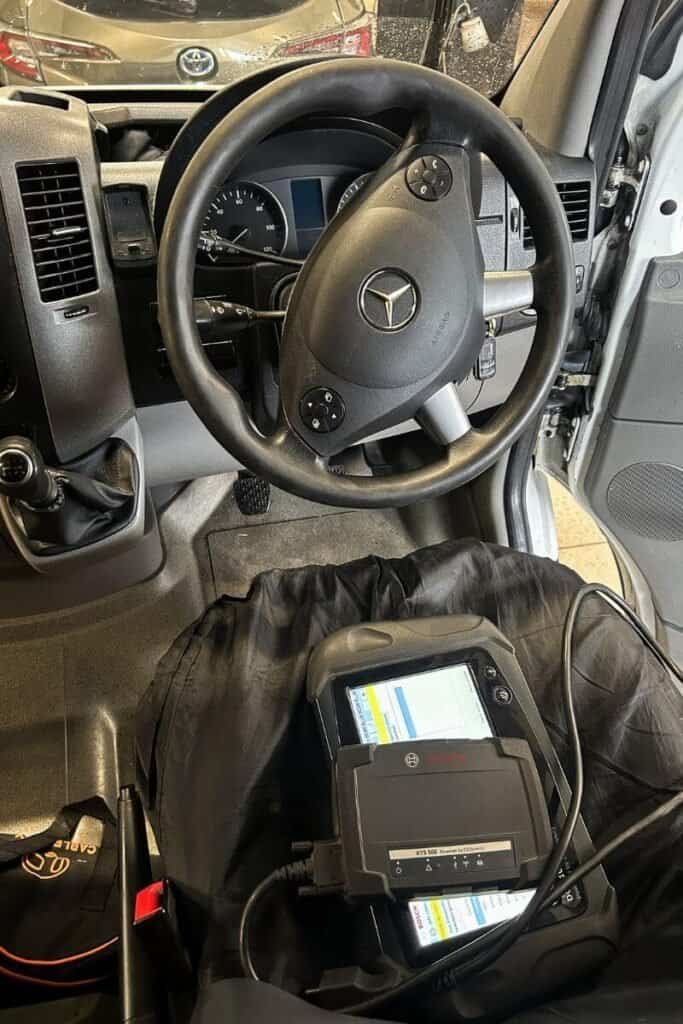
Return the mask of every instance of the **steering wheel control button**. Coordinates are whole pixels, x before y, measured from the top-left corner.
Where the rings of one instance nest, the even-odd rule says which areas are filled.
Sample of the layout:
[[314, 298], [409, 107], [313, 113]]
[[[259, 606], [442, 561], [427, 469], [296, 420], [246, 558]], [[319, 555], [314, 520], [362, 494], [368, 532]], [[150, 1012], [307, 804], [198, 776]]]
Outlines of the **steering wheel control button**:
[[317, 433], [331, 433], [341, 425], [345, 416], [345, 405], [340, 395], [331, 389], [322, 387], [317, 387], [307, 392], [300, 401], [300, 413], [302, 421], [306, 427]]
[[406, 181], [411, 192], [419, 198], [428, 201], [435, 201], [444, 197], [450, 189], [452, 184], [452, 175], [448, 164], [440, 157], [429, 155], [417, 159], [410, 164], [406, 172]]
[[391, 269], [385, 269], [374, 272], [366, 280], [359, 291], [359, 304], [361, 312], [368, 323], [380, 331], [399, 331], [410, 323], [416, 313], [418, 304], [418, 294], [417, 287], [410, 276], [403, 271]]

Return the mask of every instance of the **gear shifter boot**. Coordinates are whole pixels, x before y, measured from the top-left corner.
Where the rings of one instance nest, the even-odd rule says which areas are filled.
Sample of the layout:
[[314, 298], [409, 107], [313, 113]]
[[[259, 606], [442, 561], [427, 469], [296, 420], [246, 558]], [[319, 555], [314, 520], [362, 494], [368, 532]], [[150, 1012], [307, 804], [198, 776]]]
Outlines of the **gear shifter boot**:
[[49, 507], [36, 508], [14, 501], [14, 512], [21, 521], [27, 541], [36, 554], [50, 555], [57, 554], [105, 539], [128, 523], [134, 511], [138, 472], [136, 459], [130, 448], [118, 439], [112, 439], [84, 457], [54, 472], [59, 484], [59, 495]]

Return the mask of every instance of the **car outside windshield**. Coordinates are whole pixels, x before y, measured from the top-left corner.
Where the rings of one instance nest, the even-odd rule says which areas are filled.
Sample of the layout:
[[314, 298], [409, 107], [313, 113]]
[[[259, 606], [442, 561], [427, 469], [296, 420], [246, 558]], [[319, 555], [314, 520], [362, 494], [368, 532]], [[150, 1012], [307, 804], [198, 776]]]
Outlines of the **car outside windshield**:
[[[105, 86], [218, 86], [236, 81], [259, 68], [304, 55], [339, 54], [358, 57], [385, 56], [420, 62], [434, 12], [434, 0], [0, 0], [0, 79], [3, 84], [40, 85], [58, 89], [84, 85]], [[504, 86], [556, 0], [475, 0], [470, 4], [455, 2], [435, 62], [445, 71], [490, 97]]]

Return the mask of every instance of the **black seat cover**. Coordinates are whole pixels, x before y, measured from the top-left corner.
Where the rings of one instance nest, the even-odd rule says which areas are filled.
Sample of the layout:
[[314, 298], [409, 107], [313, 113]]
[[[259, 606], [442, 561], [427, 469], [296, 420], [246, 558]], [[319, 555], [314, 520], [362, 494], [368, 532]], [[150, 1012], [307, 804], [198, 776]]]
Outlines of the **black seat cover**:
[[[683, 1019], [683, 981], [681, 963], [683, 936], [679, 928], [654, 943], [639, 945], [618, 959], [594, 991], [554, 1001], [536, 1009], [526, 1011], [509, 1020], [507, 1024], [679, 1024]], [[190, 1024], [230, 1024], [235, 1021], [245, 1024], [336, 1024], [360, 1019], [319, 1009], [270, 985], [239, 979], [214, 983], [201, 998]]]
[[642, 939], [620, 954], [593, 989], [582, 994], [564, 998], [515, 1016], [507, 1024], [679, 1024], [683, 1019], [683, 923], [677, 923], [669, 928]]
[[[581, 581], [573, 572], [553, 562], [475, 541], [456, 541], [420, 550], [400, 559], [367, 558], [347, 565], [269, 571], [256, 578], [246, 599], [221, 598], [179, 638], [160, 665], [155, 680], [139, 707], [136, 733], [140, 778], [168, 875], [177, 885], [182, 923], [203, 983], [240, 974], [236, 950], [240, 911], [253, 887], [272, 869], [291, 859], [291, 841], [321, 834], [318, 808], [330, 806], [322, 752], [314, 721], [307, 717], [303, 689], [309, 652], [322, 638], [343, 626], [364, 622], [469, 612], [487, 617], [511, 639], [560, 757], [566, 761], [565, 725], [560, 696], [562, 629], [568, 606]], [[574, 691], [586, 771], [583, 819], [599, 844], [683, 786], [683, 696], [625, 623], [596, 598], [583, 606], [575, 639]], [[672, 912], [683, 913], [683, 814], [678, 814], [627, 845], [608, 861], [607, 870], [618, 892], [624, 941], [632, 942], [640, 932], [653, 936]], [[297, 992], [315, 982], [315, 968], [290, 919], [279, 920], [273, 911], [266, 928], [254, 936], [263, 973]]]
[[319, 1024], [335, 1024], [362, 1020], [357, 1018], [320, 1009], [268, 984], [239, 979], [233, 979], [215, 983], [208, 988], [199, 1001], [191, 1024], [231, 1024], [235, 1022], [242, 1024]]

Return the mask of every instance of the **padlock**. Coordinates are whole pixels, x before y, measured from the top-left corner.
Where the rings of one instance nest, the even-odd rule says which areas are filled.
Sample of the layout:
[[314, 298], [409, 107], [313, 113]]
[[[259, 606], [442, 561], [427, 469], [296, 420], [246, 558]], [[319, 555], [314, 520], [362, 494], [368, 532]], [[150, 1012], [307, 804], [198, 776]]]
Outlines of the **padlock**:
[[456, 11], [455, 18], [460, 34], [461, 44], [464, 52], [469, 53], [477, 52], [487, 47], [491, 41], [485, 24], [481, 16], [475, 15], [469, 3], [461, 3]]

